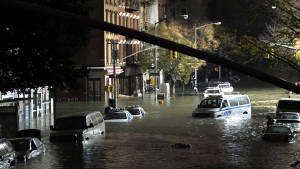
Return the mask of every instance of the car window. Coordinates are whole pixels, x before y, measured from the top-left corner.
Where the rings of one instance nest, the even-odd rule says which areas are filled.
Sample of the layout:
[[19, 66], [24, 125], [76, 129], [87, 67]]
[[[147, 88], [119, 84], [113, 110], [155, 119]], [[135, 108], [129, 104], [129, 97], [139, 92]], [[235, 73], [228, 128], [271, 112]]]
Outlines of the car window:
[[29, 150], [30, 147], [29, 140], [11, 140], [11, 142], [13, 146], [16, 151], [25, 151]]
[[68, 118], [61, 118], [56, 120], [55, 125], [55, 129], [60, 130], [67, 130], [82, 129], [87, 127], [86, 122], [86, 118], [84, 117], [72, 117]]
[[290, 133], [290, 129], [285, 127], [280, 127], [272, 126], [273, 127], [269, 127], [267, 130], [268, 133], [279, 133], [286, 134]]
[[100, 113], [96, 113], [96, 115], [98, 118], [98, 122], [101, 123], [104, 121], [104, 120], [101, 114]]
[[140, 115], [140, 110], [138, 109], [128, 109], [129, 112], [133, 115]]
[[115, 119], [127, 119], [126, 113], [107, 113], [105, 118], [106, 120]]
[[224, 100], [222, 104], [222, 107], [228, 107], [228, 103], [227, 100]]
[[199, 106], [199, 108], [219, 108], [221, 104], [222, 100], [223, 99], [206, 99], [202, 100]]
[[234, 99], [230, 99], [232, 100], [229, 100], [230, 106], [238, 106], [238, 101]]
[[299, 115], [297, 114], [284, 113], [280, 113], [282, 114], [279, 114], [278, 119], [299, 119]]
[[31, 150], [36, 150], [37, 148], [37, 147], [34, 142], [35, 141], [31, 140]]
[[40, 147], [42, 143], [41, 142], [39, 139], [35, 138], [33, 138], [34, 141], [36, 146], [39, 147]]
[[6, 142], [6, 146], [9, 153], [10, 152], [14, 151], [13, 147], [10, 141]]
[[206, 93], [211, 94], [215, 94], [220, 93], [219, 90], [207, 90]]
[[1, 142], [3, 143], [0, 143], [0, 156], [2, 156], [8, 153], [7, 149], [5, 147], [5, 142]]
[[292, 112], [300, 112], [300, 102], [298, 101], [282, 100], [280, 100], [278, 104], [278, 109], [280, 110], [284, 110]]

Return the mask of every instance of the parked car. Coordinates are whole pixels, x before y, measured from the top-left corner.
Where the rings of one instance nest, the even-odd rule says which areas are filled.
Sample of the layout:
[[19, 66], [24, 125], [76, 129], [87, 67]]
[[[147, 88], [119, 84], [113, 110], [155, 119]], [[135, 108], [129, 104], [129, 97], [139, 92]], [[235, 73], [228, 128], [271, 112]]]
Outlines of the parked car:
[[218, 84], [217, 87], [220, 88], [222, 92], [227, 93], [233, 92], [234, 89], [233, 88], [229, 82], [225, 82]]
[[129, 113], [130, 112], [124, 109], [122, 110], [120, 109], [118, 110], [117, 111], [105, 114], [105, 122], [129, 122], [133, 119], [133, 115]]
[[278, 115], [276, 119], [274, 119], [274, 123], [278, 123], [289, 126], [290, 127], [292, 127], [295, 133], [299, 133], [300, 129], [300, 117], [299, 113], [291, 112], [283, 112], [279, 114]]
[[23, 129], [25, 130], [21, 130], [17, 131], [16, 136], [17, 137], [35, 137], [39, 139], [40, 141], [41, 139], [41, 130], [37, 129]]
[[14, 149], [10, 141], [6, 139], [0, 139], [0, 168], [9, 168], [10, 166], [14, 166], [16, 163], [16, 154]]
[[265, 140], [272, 141], [288, 141], [288, 142], [294, 139], [296, 135], [290, 127], [282, 125], [278, 125], [274, 124], [275, 125], [269, 125], [263, 132], [263, 136], [261, 137]]
[[300, 113], [300, 99], [292, 98], [283, 98], [279, 99], [279, 100], [277, 104], [276, 111], [276, 115], [277, 117], [280, 113], [285, 112], [293, 112]]
[[55, 120], [54, 127], [52, 126], [49, 128], [51, 129], [50, 136], [50, 142], [61, 141], [68, 141], [78, 143], [89, 140], [91, 138], [97, 135], [101, 135], [105, 133], [105, 123], [103, 117], [100, 112], [94, 111], [96, 112], [82, 112], [74, 113], [66, 115], [60, 117]]
[[141, 117], [146, 114], [146, 113], [143, 108], [137, 105], [135, 106], [126, 107], [126, 108], [130, 113], [131, 114], [135, 117]]
[[220, 88], [214, 87], [208, 87], [203, 93], [203, 97], [206, 98], [212, 96], [220, 96], [220, 97], [224, 96], [224, 94]]
[[14, 150], [16, 151], [16, 155], [18, 160], [23, 160], [25, 161], [38, 156], [44, 153], [45, 153], [46, 149], [45, 146], [38, 138], [34, 137], [22, 137], [18, 138], [14, 138], [10, 139], [9, 140], [13, 146]]

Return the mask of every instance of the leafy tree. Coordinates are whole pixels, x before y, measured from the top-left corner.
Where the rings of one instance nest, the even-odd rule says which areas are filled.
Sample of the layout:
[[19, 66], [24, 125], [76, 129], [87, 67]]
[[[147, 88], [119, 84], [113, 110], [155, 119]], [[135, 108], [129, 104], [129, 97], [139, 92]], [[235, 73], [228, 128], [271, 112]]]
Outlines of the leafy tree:
[[[262, 1], [246, 0], [242, 1], [238, 0], [230, 0], [226, 1], [214, 0], [209, 3], [210, 5], [208, 10], [210, 19], [218, 19], [222, 21], [222, 27], [217, 28], [217, 38], [221, 43], [220, 45], [221, 55], [226, 56], [235, 61], [241, 63], [255, 66], [257, 68], [259, 67], [267, 72], [266, 67], [268, 67], [270, 73], [279, 72], [293, 72], [299, 75], [300, 67], [299, 57], [297, 57], [297, 50], [291, 50], [290, 47], [295, 46], [295, 39], [300, 37], [300, 13], [299, 9], [300, 1], [288, 0], [260, 0]], [[238, 58], [234, 56], [240, 56]]]
[[[30, 13], [21, 10], [19, 11], [0, 7], [0, 18], [1, 22], [0, 27], [0, 91], [4, 92], [16, 89], [24, 91], [28, 88], [34, 88], [47, 85], [50, 86], [63, 87], [74, 85], [75, 77], [79, 75], [73, 70], [73, 64], [70, 57], [76, 52], [86, 39], [87, 28], [79, 26], [61, 19], [49, 16], [42, 16], [37, 13]], [[36, 3], [42, 6], [46, 6], [83, 15], [87, 15], [91, 9], [85, 0], [81, 1], [77, 0], [72, 1], [64, 0], [46, 0], [42, 1], [38, 0], [28, 0], [25, 2]]]
[[[173, 95], [175, 92], [175, 82], [178, 80], [183, 83], [183, 87], [190, 82], [190, 76], [192, 72], [193, 72], [195, 68], [199, 68], [200, 66], [205, 64], [205, 62], [196, 58], [192, 57], [179, 53], [178, 54], [178, 58], [174, 59], [170, 58], [170, 51], [159, 47], [158, 52], [159, 59], [158, 62], [158, 68], [159, 70], [163, 69], [166, 75], [166, 77], [171, 83], [173, 87]], [[173, 21], [167, 24], [162, 21], [157, 28], [157, 36], [180, 43], [189, 46], [194, 46], [194, 43], [183, 35], [183, 32], [187, 32], [183, 26], [176, 25]], [[154, 55], [153, 51], [149, 51], [144, 53], [140, 55], [142, 65], [144, 70], [150, 67], [154, 62]], [[154, 34], [154, 26], [149, 31], [149, 33]], [[149, 45], [145, 45], [145, 49], [149, 47]]]

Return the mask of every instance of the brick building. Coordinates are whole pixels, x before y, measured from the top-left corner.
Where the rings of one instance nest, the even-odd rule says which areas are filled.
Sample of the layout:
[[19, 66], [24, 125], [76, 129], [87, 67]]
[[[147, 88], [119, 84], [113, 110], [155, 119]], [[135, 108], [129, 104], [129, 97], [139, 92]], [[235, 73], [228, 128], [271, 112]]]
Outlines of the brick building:
[[[99, 101], [105, 99], [112, 98], [113, 74], [113, 49], [114, 43], [117, 51], [117, 88], [118, 94], [128, 95], [132, 95], [134, 91], [141, 88], [140, 82], [143, 74], [139, 71], [138, 64], [138, 54], [123, 60], [123, 58], [139, 50], [140, 48], [140, 41], [116, 34], [96, 29], [92, 29], [89, 34], [87, 45], [80, 50], [77, 55], [74, 56], [74, 61], [79, 71], [84, 76], [77, 80], [76, 88], [57, 92], [57, 102], [74, 101]], [[137, 0], [95, 0], [93, 3], [94, 10], [90, 13], [90, 17], [99, 20], [133, 29], [140, 30], [139, 1]]]

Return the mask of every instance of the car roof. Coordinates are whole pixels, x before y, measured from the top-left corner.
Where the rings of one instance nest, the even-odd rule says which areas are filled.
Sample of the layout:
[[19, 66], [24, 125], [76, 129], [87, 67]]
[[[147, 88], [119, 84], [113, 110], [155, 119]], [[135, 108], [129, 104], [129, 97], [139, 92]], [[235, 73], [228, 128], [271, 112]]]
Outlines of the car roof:
[[209, 87], [205, 90], [220, 90], [220, 88], [218, 87]]
[[63, 118], [76, 117], [84, 117], [90, 114], [98, 112], [99, 113], [101, 112], [99, 111], [86, 111], [84, 112], [76, 112], [67, 114], [57, 117], [57, 119]]
[[283, 128], [287, 128], [291, 129], [291, 127], [285, 125], [273, 124], [274, 125], [269, 125], [268, 128], [274, 127], [278, 127], [279, 129], [279, 127]]
[[7, 140], [12, 141], [16, 141], [25, 140], [29, 141], [35, 137], [19, 137], [17, 138], [10, 138]]
[[295, 114], [299, 115], [299, 113], [297, 112], [280, 112], [279, 115], [282, 114]]
[[279, 101], [300, 101], [300, 99], [296, 98], [280, 98]]

